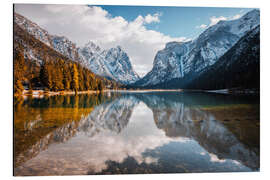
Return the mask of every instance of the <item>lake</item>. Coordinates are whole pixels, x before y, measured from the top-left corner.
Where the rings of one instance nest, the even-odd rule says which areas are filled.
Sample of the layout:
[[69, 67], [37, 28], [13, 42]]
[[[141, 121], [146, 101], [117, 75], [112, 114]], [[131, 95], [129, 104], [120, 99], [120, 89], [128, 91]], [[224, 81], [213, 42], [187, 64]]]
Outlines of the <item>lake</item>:
[[14, 176], [43, 175], [71, 175], [104, 174], [165, 173], [219, 172], [241, 172], [260, 171], [260, 133], [259, 96], [233, 95], [226, 95], [210, 93], [165, 92], [119, 93], [107, 92], [99, 95], [55, 96], [39, 98], [14, 99]]

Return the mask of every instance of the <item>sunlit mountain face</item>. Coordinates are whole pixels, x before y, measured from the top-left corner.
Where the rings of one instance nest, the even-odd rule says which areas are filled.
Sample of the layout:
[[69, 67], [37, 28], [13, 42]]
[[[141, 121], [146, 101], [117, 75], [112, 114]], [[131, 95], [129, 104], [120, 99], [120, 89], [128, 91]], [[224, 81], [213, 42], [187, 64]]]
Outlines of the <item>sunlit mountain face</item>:
[[250, 171], [259, 171], [259, 105], [256, 97], [250, 97], [210, 94], [170, 92], [154, 92], [152, 93], [112, 93], [100, 95], [61, 96], [42, 99], [22, 99], [15, 101], [14, 128], [15, 137], [14, 172], [16, 176], [25, 175], [45, 175], [102, 174], [147, 173], [207, 172]]
[[[259, 39], [255, 42], [243, 43], [243, 40], [239, 41], [243, 36], [246, 40], [251, 38], [246, 35], [259, 33], [260, 17], [260, 10], [255, 9], [243, 15], [241, 18], [228, 21], [220, 21], [216, 24], [209, 27], [194, 40], [186, 42], [168, 42], [165, 46], [165, 48], [157, 52], [153, 62], [153, 67], [151, 71], [147, 73], [144, 77], [135, 83], [135, 85], [148, 87], [155, 87], [154, 85], [160, 88], [164, 88], [167, 84], [167, 88], [177, 87], [177, 84], [183, 83], [183, 78], [187, 78], [187, 81], [192, 81], [195, 76], [200, 76], [201, 72], [208, 71], [210, 67], [220, 61], [221, 57], [227, 52], [238, 42], [239, 46], [233, 48], [239, 50], [234, 53], [233, 57], [238, 55], [238, 58], [231, 58], [227, 57], [222, 59], [226, 59], [220, 71], [225, 71], [225, 67], [233, 63], [237, 62], [242, 65], [233, 65], [228, 69], [238, 69], [243, 68], [244, 70], [248, 63], [246, 62], [242, 62], [240, 58], [252, 53], [256, 54], [255, 50], [251, 51], [244, 50], [243, 46], [246, 47], [250, 46], [251, 47], [258, 46], [257, 49], [259, 49]], [[259, 56], [257, 55], [249, 59], [250, 63], [254, 61], [259, 64]], [[206, 88], [207, 80], [211, 78], [209, 76], [208, 79], [203, 81], [204, 86], [201, 86], [197, 89], [202, 89]], [[241, 85], [241, 82], [238, 82], [236, 87]], [[235, 73], [234, 76], [238, 75], [234, 71], [229, 74]], [[178, 77], [182, 80], [175, 81]], [[194, 84], [191, 89], [196, 89]], [[217, 76], [218, 80], [223, 76]], [[169, 84], [166, 83], [171, 81], [169, 80], [174, 80]], [[225, 79], [229, 81], [230, 77]], [[257, 69], [254, 66], [253, 69]], [[182, 85], [182, 88], [186, 87]], [[164, 83], [162, 87], [162, 83]]]

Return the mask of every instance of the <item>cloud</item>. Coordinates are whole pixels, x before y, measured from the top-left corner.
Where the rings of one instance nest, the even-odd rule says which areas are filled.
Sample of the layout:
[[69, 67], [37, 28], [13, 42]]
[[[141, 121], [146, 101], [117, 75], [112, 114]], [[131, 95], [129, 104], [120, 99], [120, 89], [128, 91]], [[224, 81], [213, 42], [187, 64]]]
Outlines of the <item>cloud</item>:
[[[107, 168], [109, 160], [119, 163], [124, 162], [129, 157], [133, 157], [138, 164], [146, 163], [144, 164], [155, 164], [159, 162], [159, 157], [152, 157], [151, 155], [147, 155], [143, 152], [154, 150], [158, 147], [161, 147], [171, 142], [188, 143], [190, 139], [183, 137], [171, 138], [166, 136], [164, 131], [157, 128], [156, 124], [153, 118], [152, 112], [144, 103], [140, 103], [134, 110], [126, 128], [120, 133], [115, 133], [108, 131], [110, 129], [100, 129], [98, 134], [92, 137], [77, 133], [77, 135], [70, 139], [65, 143], [60, 143], [52, 144], [46, 150], [34, 157], [29, 161], [25, 162], [23, 168], [32, 168], [47, 167], [51, 168], [43, 168], [50, 170], [49, 174], [52, 174], [60, 172], [63, 174], [87, 174], [89, 171], [97, 173]], [[141, 114], [141, 110], [145, 111], [145, 113]], [[53, 168], [50, 167], [51, 164]]]
[[196, 26], [196, 28], [199, 28], [204, 29], [208, 27], [206, 24], [201, 24], [200, 26]]
[[166, 43], [172, 41], [186, 41], [186, 37], [178, 37], [174, 38], [157, 31], [145, 28], [147, 24], [156, 23], [160, 23], [160, 19], [162, 13], [147, 14], [146, 16], [139, 15], [132, 21], [128, 21], [124, 18], [120, 16], [113, 17], [110, 13], [100, 7], [96, 6], [72, 5], [44, 5], [38, 4], [34, 5], [24, 4], [15, 5], [15, 11], [25, 16], [47, 30], [52, 34], [65, 36], [78, 45], [81, 46], [92, 40], [103, 48], [106, 49], [120, 45], [128, 54], [136, 72], [141, 76], [142, 76], [151, 70], [154, 58], [157, 51], [164, 48]]
[[231, 19], [233, 20], [238, 19], [243, 15], [239, 14], [234, 15]]
[[229, 19], [223, 16], [218, 17], [214, 16], [211, 17], [210, 18], [210, 25], [208, 26], [212, 26], [216, 24], [220, 21], [223, 20], [224, 21]]
[[159, 17], [160, 16], [162, 15], [160, 14], [156, 13], [152, 16], [153, 15], [149, 14], [145, 17], [145, 22], [148, 23], [156, 22], [160, 22]]
[[209, 26], [212, 26], [218, 23], [218, 22], [224, 20], [222, 21], [227, 21], [239, 19], [242, 15], [243, 14], [236, 14], [236, 15], [228, 17], [220, 16], [218, 17], [214, 16], [210, 17], [210, 22]]
[[[216, 24], [220, 21], [226, 21], [239, 19], [243, 14], [237, 14], [236, 15], [228, 17], [220, 16], [219, 17], [213, 16], [209, 18], [210, 21], [209, 25], [203, 24], [196, 26], [197, 29], [205, 29]], [[240, 11], [240, 13], [244, 12], [242, 11]]]

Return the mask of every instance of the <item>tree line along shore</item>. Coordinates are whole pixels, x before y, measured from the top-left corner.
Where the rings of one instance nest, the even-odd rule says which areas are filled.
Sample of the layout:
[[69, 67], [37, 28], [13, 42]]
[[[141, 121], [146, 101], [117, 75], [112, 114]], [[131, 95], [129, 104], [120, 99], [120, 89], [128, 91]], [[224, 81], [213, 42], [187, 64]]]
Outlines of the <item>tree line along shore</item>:
[[83, 93], [90, 93], [95, 91], [99, 92], [105, 89], [115, 89], [119, 86], [116, 82], [107, 80], [107, 79], [97, 76], [88, 69], [76, 62], [69, 60], [68, 61], [60, 58], [51, 59], [48, 57], [43, 57], [43, 62], [39, 64], [37, 62], [25, 59], [23, 52], [24, 52], [22, 46], [14, 49], [14, 95], [16, 96], [26, 94], [40, 93], [45, 94], [70, 94], [74, 93], [77, 94], [78, 92]]

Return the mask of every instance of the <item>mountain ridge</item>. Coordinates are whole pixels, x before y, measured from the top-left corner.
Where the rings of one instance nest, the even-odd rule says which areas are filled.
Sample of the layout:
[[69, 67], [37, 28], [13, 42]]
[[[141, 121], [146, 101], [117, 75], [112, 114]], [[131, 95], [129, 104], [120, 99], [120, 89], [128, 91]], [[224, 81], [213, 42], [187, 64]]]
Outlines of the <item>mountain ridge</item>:
[[[67, 38], [63, 36], [51, 35], [45, 30], [41, 28], [35, 23], [20, 15], [18, 13], [14, 13], [14, 21], [22, 28], [39, 40], [53, 49], [75, 62], [79, 63], [90, 70], [95, 74], [99, 76], [104, 77], [109, 80], [113, 80], [122, 84], [128, 87], [151, 88], [164, 87], [166, 83], [175, 87], [171, 81], [177, 80], [179, 87], [189, 83], [196, 78], [203, 72], [208, 70], [219, 61], [220, 58], [227, 52], [243, 37], [250, 31], [259, 25], [260, 21], [260, 12], [258, 9], [254, 9], [236, 20], [220, 21], [214, 25], [209, 27], [195, 39], [191, 41], [181, 42], [177, 42], [175, 41], [166, 43], [164, 49], [158, 51], [154, 59], [152, 69], [144, 77], [140, 78], [133, 68], [127, 53], [119, 46], [107, 49], [103, 49], [93, 42], [91, 40], [83, 46], [79, 47]], [[31, 52], [29, 54], [31, 57]]]
[[91, 71], [86, 68], [82, 67], [78, 62], [75, 62], [70, 59], [52, 48], [43, 42], [37, 39], [19, 26], [14, 22], [14, 51], [13, 49], [14, 57], [14, 93], [17, 95], [22, 94], [25, 87], [32, 90], [34, 88], [52, 91], [72, 90], [76, 91], [91, 90], [102, 90], [104, 85], [108, 87], [114, 87], [117, 85], [114, 82], [106, 80], [100, 76], [94, 75]]
[[[119, 47], [111, 48], [107, 50], [103, 50], [92, 42], [85, 45], [86, 46], [79, 47], [65, 36], [51, 35], [44, 29], [39, 26], [35, 23], [21, 15], [15, 12], [14, 13], [14, 22], [18, 24], [19, 26], [37, 39], [72, 60], [79, 63], [85, 67], [89, 69], [97, 75], [102, 76], [110, 80], [114, 80], [119, 82], [125, 84], [133, 83], [139, 79], [138, 74], [134, 70], [131, 64], [128, 56], [123, 49]], [[86, 49], [90, 46], [97, 47], [95, 48]], [[109, 53], [115, 56], [113, 57], [108, 55]], [[84, 53], [82, 53], [82, 49], [84, 49]], [[109, 59], [110, 63], [106, 63]], [[94, 61], [93, 58], [98, 58]], [[98, 70], [99, 68], [100, 72]]]
[[260, 57], [260, 25], [251, 30], [245, 35], [231, 48], [222, 56], [219, 59], [216, 63], [202, 70], [194, 75], [186, 76], [182, 78], [175, 78], [163, 83], [148, 87], [146, 88], [160, 88], [165, 89], [169, 88], [182, 89], [198, 89], [205, 90], [228, 89], [232, 89], [236, 88], [245, 89], [259, 89], [260, 85], [260, 69], [259, 65]]
[[240, 39], [247, 32], [255, 27], [259, 24], [259, 10], [255, 9], [243, 15], [241, 18], [235, 20], [227, 21], [221, 21], [214, 25], [208, 28], [195, 39], [193, 41], [183, 42], [184, 43], [171, 42], [167, 43], [164, 49], [157, 52], [153, 63], [153, 67], [151, 71], [145, 75], [142, 79], [141, 79], [132, 85], [142, 87], [151, 86], [168, 81], [175, 78], [181, 78], [185, 76], [190, 76], [195, 73], [199, 72], [205, 68], [212, 65]]

